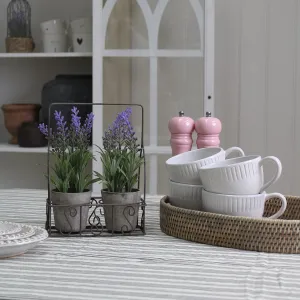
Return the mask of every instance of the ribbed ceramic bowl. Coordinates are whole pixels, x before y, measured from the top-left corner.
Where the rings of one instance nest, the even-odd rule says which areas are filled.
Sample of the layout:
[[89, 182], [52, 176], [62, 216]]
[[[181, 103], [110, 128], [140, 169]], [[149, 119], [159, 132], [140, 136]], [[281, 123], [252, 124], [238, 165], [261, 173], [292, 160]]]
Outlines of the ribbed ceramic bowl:
[[174, 182], [170, 180], [169, 182], [170, 192], [169, 198], [171, 204], [177, 207], [188, 209], [197, 210], [201, 210], [202, 206], [202, 200], [201, 202], [202, 194], [202, 186], [200, 185], [191, 185], [179, 183]]
[[201, 167], [225, 160], [228, 155], [234, 152], [237, 152], [238, 156], [244, 156], [243, 150], [237, 147], [233, 147], [226, 150], [226, 151], [221, 148], [218, 147], [214, 148], [203, 148], [187, 152], [174, 156], [166, 161], [166, 165], [170, 180], [174, 182], [195, 185], [202, 185], [199, 173]]
[[264, 193], [253, 195], [231, 195], [212, 193], [202, 189], [202, 210], [208, 212], [219, 214], [248, 217], [255, 218], [262, 218], [264, 213], [265, 203], [270, 199], [276, 198], [280, 200], [281, 205], [277, 212], [267, 218], [274, 219], [278, 218], [285, 212], [287, 204], [286, 199], [282, 194], [278, 193], [272, 193], [268, 194], [264, 192]]

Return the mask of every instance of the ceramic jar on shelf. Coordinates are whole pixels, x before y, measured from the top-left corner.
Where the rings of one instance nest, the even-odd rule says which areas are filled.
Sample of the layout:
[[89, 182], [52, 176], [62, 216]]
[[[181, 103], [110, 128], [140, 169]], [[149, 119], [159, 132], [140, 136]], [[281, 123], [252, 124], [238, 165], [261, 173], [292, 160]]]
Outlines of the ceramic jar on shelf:
[[43, 46], [44, 52], [49, 53], [63, 52], [67, 52], [68, 50], [67, 26], [65, 21], [58, 19], [54, 19], [56, 20], [51, 20], [41, 23], [40, 28], [41, 26], [42, 34]]
[[93, 22], [91, 17], [86, 17], [88, 18], [83, 18], [71, 21], [70, 25], [73, 51], [81, 53], [81, 52], [86, 53], [92, 52], [93, 40], [92, 30], [93, 28]]

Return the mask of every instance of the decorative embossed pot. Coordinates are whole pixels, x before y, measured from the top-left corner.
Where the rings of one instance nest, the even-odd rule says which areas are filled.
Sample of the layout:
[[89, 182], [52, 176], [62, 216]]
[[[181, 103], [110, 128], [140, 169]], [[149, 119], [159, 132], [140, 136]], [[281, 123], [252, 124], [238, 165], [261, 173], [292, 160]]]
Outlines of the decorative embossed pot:
[[140, 191], [136, 189], [133, 189], [132, 192], [117, 193], [113, 192], [109, 192], [105, 189], [101, 191], [102, 195], [102, 199], [104, 206], [104, 212], [106, 227], [108, 231], [119, 232], [130, 232], [135, 230], [137, 226], [140, 200]]
[[2, 110], [4, 114], [4, 118], [5, 126], [8, 131], [12, 136], [11, 140], [8, 142], [11, 144], [18, 144], [18, 131], [23, 122], [39, 122], [39, 112], [42, 106], [38, 104], [6, 104], [2, 106]]
[[81, 193], [64, 193], [51, 190], [51, 200], [53, 207], [54, 218], [55, 224], [56, 229], [62, 233], [76, 233], [85, 230], [87, 223], [89, 210], [89, 206], [91, 197], [91, 191], [87, 190]]

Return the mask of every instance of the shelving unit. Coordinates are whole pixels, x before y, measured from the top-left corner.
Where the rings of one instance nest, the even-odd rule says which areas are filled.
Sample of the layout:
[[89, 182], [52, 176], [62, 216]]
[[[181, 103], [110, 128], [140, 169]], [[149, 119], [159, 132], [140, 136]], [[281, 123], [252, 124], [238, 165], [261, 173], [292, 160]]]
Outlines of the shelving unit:
[[[164, 162], [171, 154], [167, 124], [168, 120], [182, 109], [191, 117], [195, 119], [204, 115], [206, 111], [214, 112], [214, 0], [138, 0], [134, 2], [130, 0], [53, 0], [29, 0], [32, 8], [32, 29], [37, 48], [35, 53], [4, 53], [4, 48], [1, 42], [5, 38], [6, 26], [0, 26], [0, 72], [5, 72], [5, 78], [0, 84], [1, 95], [0, 104], [16, 102], [40, 102], [40, 92], [43, 84], [58, 74], [93, 74], [93, 101], [113, 103], [138, 103], [143, 105], [145, 110], [145, 150], [147, 161], [148, 194], [165, 194], [168, 187], [167, 177]], [[44, 170], [47, 148], [35, 148], [27, 149], [7, 144], [8, 134], [3, 124], [3, 115], [0, 119], [0, 167], [8, 171], [0, 177], [0, 187], [45, 188], [41, 179]], [[39, 23], [50, 19], [59, 18], [69, 20], [83, 17], [93, 14], [93, 53], [42, 53], [41, 49]], [[101, 147], [103, 130], [113, 119], [118, 110], [95, 106], [94, 111], [97, 117], [94, 124], [93, 142]], [[133, 122], [139, 135], [139, 120], [133, 115]], [[0, 3], [0, 11], [5, 11], [9, 0]], [[101, 164], [97, 162], [92, 165], [93, 170], [101, 171]], [[100, 185], [93, 187], [94, 192], [100, 192]]]

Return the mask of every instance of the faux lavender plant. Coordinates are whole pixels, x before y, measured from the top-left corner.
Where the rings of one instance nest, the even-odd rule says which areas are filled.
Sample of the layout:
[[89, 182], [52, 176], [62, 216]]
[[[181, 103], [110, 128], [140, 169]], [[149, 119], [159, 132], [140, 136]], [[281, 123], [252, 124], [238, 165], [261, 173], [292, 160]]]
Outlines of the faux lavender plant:
[[131, 192], [137, 183], [139, 174], [139, 170], [144, 161], [140, 154], [140, 151], [134, 131], [129, 119], [132, 112], [131, 108], [127, 108], [126, 110], [118, 114], [114, 122], [105, 132], [103, 139], [103, 148], [99, 151], [102, 163], [103, 163], [103, 174], [95, 172], [100, 182], [104, 183], [105, 186], [109, 192], [120, 193], [127, 192]]
[[74, 106], [71, 111], [71, 123], [68, 127], [64, 117], [61, 112], [55, 111], [54, 115], [57, 128], [56, 132], [52, 132], [44, 123], [39, 125], [40, 131], [46, 136], [51, 147], [51, 152], [55, 159], [54, 167], [52, 169], [54, 173], [50, 179], [56, 191], [65, 193], [69, 192], [74, 193], [79, 193], [85, 191], [93, 182], [91, 174], [87, 174], [86, 170], [89, 162], [94, 158], [88, 148], [91, 135], [93, 120], [94, 116], [93, 113], [88, 114], [84, 122], [81, 122], [81, 118], [79, 115], [79, 110]]

